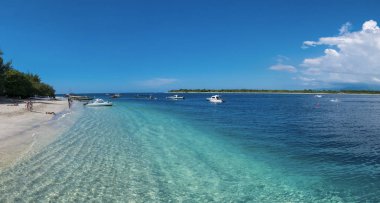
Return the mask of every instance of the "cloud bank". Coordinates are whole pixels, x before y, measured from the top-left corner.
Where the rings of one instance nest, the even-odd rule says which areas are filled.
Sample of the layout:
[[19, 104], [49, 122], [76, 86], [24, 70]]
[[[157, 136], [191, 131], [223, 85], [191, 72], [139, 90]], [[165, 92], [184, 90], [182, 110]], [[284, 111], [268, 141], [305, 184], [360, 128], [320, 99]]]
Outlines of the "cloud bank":
[[316, 41], [306, 41], [303, 43], [304, 47], [327, 46], [323, 55], [313, 58], [305, 58], [300, 66], [302, 69], [301, 74], [298, 78], [305, 82], [322, 83], [329, 84], [334, 83], [363, 84], [380, 84], [380, 29], [375, 20], [369, 20], [364, 23], [361, 30], [353, 32], [349, 31], [352, 24], [348, 23], [345, 24], [341, 27], [339, 36], [329, 37], [323, 37]]

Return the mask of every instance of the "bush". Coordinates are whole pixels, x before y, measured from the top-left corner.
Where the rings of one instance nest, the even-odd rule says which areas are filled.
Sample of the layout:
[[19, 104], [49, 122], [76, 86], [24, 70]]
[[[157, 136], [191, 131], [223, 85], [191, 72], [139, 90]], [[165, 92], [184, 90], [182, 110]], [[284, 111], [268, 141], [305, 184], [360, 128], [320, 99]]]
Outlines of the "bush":
[[5, 94], [10, 97], [20, 97], [24, 98], [28, 97], [33, 96], [33, 89], [32, 84], [25, 75], [25, 74], [14, 69], [11, 69], [5, 72], [5, 80], [4, 84]]
[[44, 83], [40, 83], [38, 90], [39, 94], [38, 95], [42, 96], [46, 96], [55, 97], [55, 91], [53, 87], [49, 85]]
[[46, 96], [55, 97], [55, 91], [53, 87], [49, 85], [42, 82], [41, 81], [40, 77], [36, 74], [27, 73], [23, 73], [13, 68], [11, 62], [4, 63], [2, 56], [2, 52], [0, 50], [0, 96], [6, 95], [10, 97], [20, 97], [25, 98], [30, 97], [36, 95], [42, 96]]

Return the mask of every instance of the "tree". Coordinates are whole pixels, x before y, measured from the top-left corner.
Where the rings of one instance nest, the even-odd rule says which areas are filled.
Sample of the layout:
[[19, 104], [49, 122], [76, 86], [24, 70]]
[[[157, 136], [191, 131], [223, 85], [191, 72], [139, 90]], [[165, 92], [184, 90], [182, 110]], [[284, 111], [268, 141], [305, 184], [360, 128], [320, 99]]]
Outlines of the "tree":
[[19, 97], [26, 98], [32, 96], [33, 96], [33, 88], [32, 84], [26, 76], [21, 72], [14, 69], [10, 69], [5, 72], [5, 81], [4, 85], [5, 89], [5, 93], [7, 96], [14, 97]]
[[2, 56], [3, 54], [0, 49], [0, 96], [6, 95], [12, 97], [22, 97], [24, 98], [36, 95], [43, 96], [48, 96], [55, 97], [55, 91], [53, 87], [49, 85], [42, 82], [40, 76], [36, 74], [30, 73], [24, 73], [17, 70], [12, 67], [12, 62], [4, 63]]
[[4, 95], [5, 91], [5, 74], [8, 70], [12, 69], [12, 63], [10, 62], [4, 63], [4, 61], [2, 57], [3, 53], [0, 49], [0, 96]]
[[38, 95], [42, 96], [46, 96], [55, 97], [55, 91], [53, 87], [49, 85], [44, 83], [40, 83], [39, 90], [40, 94]]
[[25, 76], [32, 82], [37, 83], [41, 83], [41, 81], [40, 77], [36, 74], [30, 73], [26, 73]]

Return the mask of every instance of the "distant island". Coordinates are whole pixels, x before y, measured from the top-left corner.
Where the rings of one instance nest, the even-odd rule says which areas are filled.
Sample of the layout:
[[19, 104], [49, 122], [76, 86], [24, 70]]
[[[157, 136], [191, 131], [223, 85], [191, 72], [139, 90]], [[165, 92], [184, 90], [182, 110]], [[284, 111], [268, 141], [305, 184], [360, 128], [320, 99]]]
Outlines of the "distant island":
[[169, 93], [278, 93], [309, 94], [380, 94], [380, 91], [368, 90], [314, 90], [310, 89], [298, 90], [275, 90], [253, 89], [178, 89], [176, 90], [170, 90]]

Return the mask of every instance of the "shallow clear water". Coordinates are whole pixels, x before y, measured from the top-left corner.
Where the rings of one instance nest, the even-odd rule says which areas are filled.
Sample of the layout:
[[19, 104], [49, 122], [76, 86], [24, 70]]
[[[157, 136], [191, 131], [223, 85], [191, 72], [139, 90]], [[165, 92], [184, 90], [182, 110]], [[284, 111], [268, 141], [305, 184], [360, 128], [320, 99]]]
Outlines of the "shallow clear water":
[[[326, 95], [320, 99], [310, 95], [242, 94], [227, 94], [223, 95], [227, 102], [222, 104], [211, 104], [206, 101], [207, 94], [186, 94], [185, 101], [170, 101], [163, 99], [167, 94], [156, 94], [158, 100], [135, 99], [133, 94], [124, 94], [122, 98], [114, 100], [114, 106], [110, 108], [84, 108], [80, 117], [72, 127], [60, 136], [52, 143], [10, 168], [0, 172], [0, 200], [17, 201], [133, 201], [142, 202], [151, 201], [244, 202], [250, 201], [263, 202], [293, 201], [314, 202], [380, 202], [380, 96], [350, 95]], [[330, 102], [336, 98], [339, 102]]]

